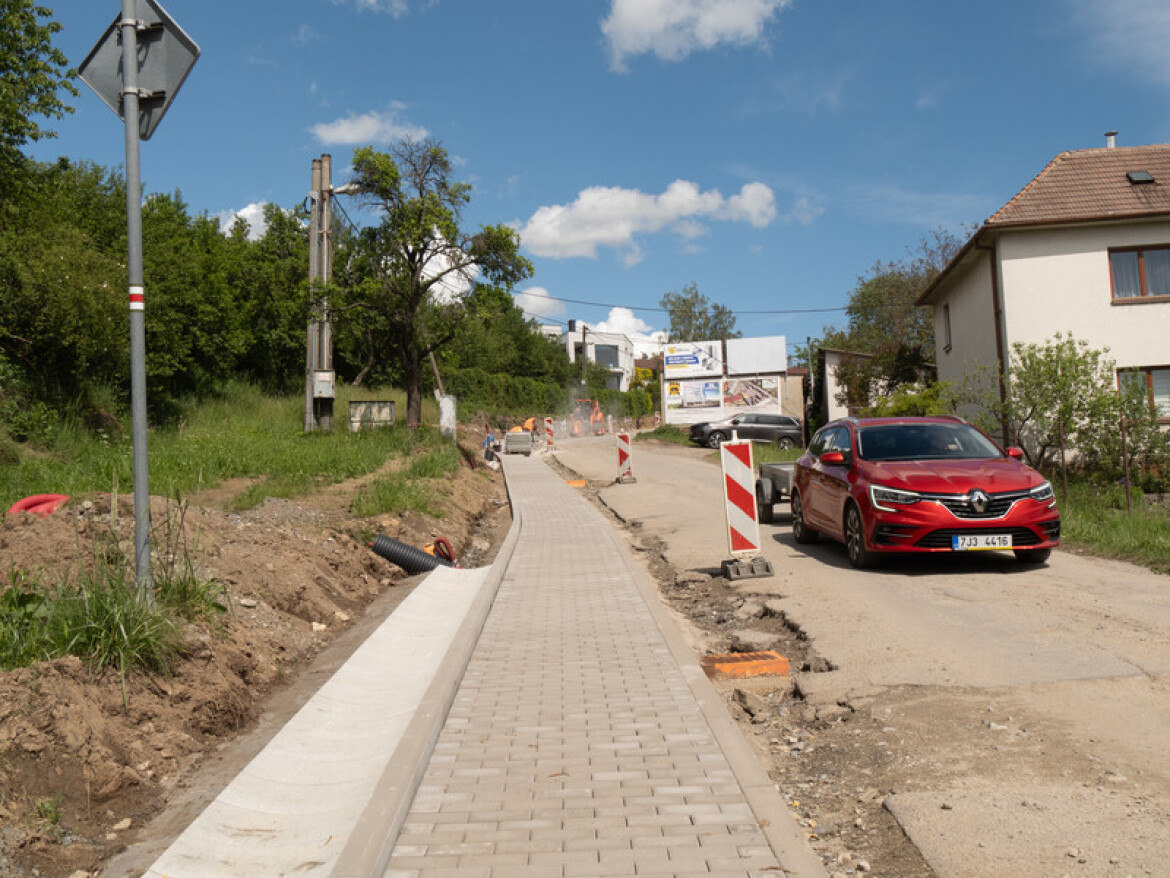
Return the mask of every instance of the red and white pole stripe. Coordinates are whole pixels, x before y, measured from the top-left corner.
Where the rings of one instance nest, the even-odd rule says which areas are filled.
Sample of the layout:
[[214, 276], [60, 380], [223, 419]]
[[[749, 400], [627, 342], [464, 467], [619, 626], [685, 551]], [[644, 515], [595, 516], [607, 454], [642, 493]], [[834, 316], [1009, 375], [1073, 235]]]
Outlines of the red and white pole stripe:
[[754, 474], [751, 441], [732, 441], [723, 443], [721, 447], [721, 459], [725, 490], [725, 505], [731, 555], [752, 554], [760, 552], [760, 542], [754, 486]]
[[554, 437], [554, 423], [552, 418], [550, 417], [545, 418], [545, 427], [546, 447], [551, 448], [555, 446]]
[[144, 311], [144, 287], [137, 285], [131, 285], [128, 290], [129, 294], [129, 310], [134, 311]]
[[631, 438], [629, 433], [617, 433], [616, 439], [618, 454], [618, 482], [625, 482], [633, 481], [631, 455], [630, 451], [631, 447]]

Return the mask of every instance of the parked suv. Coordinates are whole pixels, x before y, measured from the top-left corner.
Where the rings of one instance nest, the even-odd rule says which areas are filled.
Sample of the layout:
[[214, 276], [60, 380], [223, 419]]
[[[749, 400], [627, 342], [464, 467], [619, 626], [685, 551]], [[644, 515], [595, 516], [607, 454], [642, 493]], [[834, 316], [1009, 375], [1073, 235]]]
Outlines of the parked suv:
[[791, 501], [793, 539], [798, 543], [811, 543], [822, 533], [845, 544], [850, 562], [859, 569], [869, 566], [883, 553], [1010, 550], [1023, 562], [1043, 563], [1060, 540], [1060, 518], [1051, 484], [1022, 462], [1023, 452], [1017, 448], [1004, 449], [975, 427], [956, 417], [904, 417], [836, 420], [818, 430], [804, 455], [796, 462]]
[[800, 422], [795, 418], [783, 415], [745, 413], [725, 420], [695, 424], [690, 427], [689, 440], [710, 448], [717, 448], [725, 441], [731, 439], [733, 433], [741, 439], [777, 444], [782, 448], [792, 448], [803, 444], [803, 435]]

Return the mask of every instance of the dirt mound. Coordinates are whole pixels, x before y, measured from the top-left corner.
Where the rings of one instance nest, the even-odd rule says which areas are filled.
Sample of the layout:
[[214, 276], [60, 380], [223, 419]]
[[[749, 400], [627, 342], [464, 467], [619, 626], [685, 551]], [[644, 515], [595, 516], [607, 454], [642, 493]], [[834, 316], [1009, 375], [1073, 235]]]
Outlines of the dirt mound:
[[[52, 878], [94, 873], [164, 807], [169, 796], [208, 755], [251, 728], [266, 700], [296, 679], [299, 670], [355, 622], [378, 595], [403, 585], [408, 573], [371, 552], [367, 544], [380, 532], [420, 548], [442, 535], [451, 543], [463, 567], [488, 563], [507, 528], [509, 514], [501, 475], [465, 465], [437, 491], [438, 518], [414, 514], [356, 520], [346, 510], [357, 483], [337, 485], [307, 499], [268, 500], [244, 514], [224, 511], [226, 502], [248, 483], [225, 485], [182, 503], [152, 500], [153, 545], [161, 548], [151, 567], [193, 560], [204, 580], [221, 587], [220, 600], [228, 609], [217, 625], [186, 625], [180, 659], [167, 675], [93, 673], [78, 659], [66, 658], [0, 674], [0, 874]], [[0, 526], [0, 590], [21, 574], [47, 583], [74, 578], [98, 556], [133, 559], [133, 500], [100, 495], [75, 499], [50, 517], [6, 516]]]

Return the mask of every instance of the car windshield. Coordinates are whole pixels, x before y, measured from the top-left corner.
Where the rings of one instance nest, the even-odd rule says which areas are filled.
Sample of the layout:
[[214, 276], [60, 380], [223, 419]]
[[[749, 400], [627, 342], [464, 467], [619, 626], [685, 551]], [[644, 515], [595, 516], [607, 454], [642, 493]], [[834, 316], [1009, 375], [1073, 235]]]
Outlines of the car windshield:
[[913, 423], [909, 424], [890, 424], [862, 427], [859, 432], [858, 441], [859, 457], [871, 461], [891, 461], [957, 459], [986, 459], [1004, 457], [999, 448], [980, 432], [969, 425], [960, 423]]

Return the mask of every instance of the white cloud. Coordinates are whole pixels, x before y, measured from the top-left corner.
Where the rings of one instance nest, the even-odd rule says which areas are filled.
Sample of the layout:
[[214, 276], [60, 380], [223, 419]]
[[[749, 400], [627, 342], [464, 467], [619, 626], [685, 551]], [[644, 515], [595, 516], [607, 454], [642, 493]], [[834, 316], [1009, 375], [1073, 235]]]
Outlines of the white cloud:
[[1086, 31], [1095, 50], [1095, 57], [1141, 79], [1152, 78], [1164, 86], [1170, 86], [1170, 58], [1165, 49], [1170, 40], [1170, 7], [1162, 0], [1111, 0], [1105, 3], [1100, 0], [1066, 0], [1073, 14], [1074, 20]]
[[556, 322], [567, 313], [564, 303], [550, 298], [548, 290], [542, 287], [535, 286], [514, 295], [515, 304], [523, 311], [526, 317], [541, 320], [551, 320]]
[[614, 307], [610, 311], [606, 319], [592, 328], [599, 332], [621, 333], [630, 336], [644, 336], [654, 332], [653, 327], [635, 315], [633, 311], [624, 307]]
[[264, 216], [264, 210], [267, 204], [266, 202], [254, 202], [238, 210], [221, 211], [217, 217], [221, 233], [228, 234], [238, 218], [248, 222], [249, 229], [247, 237], [253, 241], [260, 239], [266, 233], [266, 222]]
[[406, 0], [333, 0], [335, 5], [351, 5], [360, 11], [369, 11], [377, 13], [386, 13], [395, 18], [401, 17], [409, 12], [409, 6]]
[[404, 105], [395, 102], [387, 113], [373, 111], [360, 115], [351, 114], [345, 118], [314, 125], [309, 130], [322, 145], [351, 145], [385, 143], [400, 139], [422, 140], [429, 135], [426, 128], [398, 121], [398, 114], [404, 109]]
[[668, 230], [690, 241], [707, 232], [701, 221], [747, 222], [757, 228], [767, 226], [776, 216], [775, 198], [771, 188], [760, 182], [745, 184], [737, 195], [726, 198], [716, 190], [701, 191], [693, 182], [677, 180], [660, 195], [646, 194], [638, 190], [609, 187], [592, 187], [581, 192], [572, 204], [540, 207], [520, 230], [523, 245], [535, 255], [555, 258], [596, 257], [598, 246], [624, 250], [627, 264], [638, 261], [642, 251], [636, 236]]
[[940, 81], [925, 87], [921, 90], [915, 103], [915, 108], [920, 111], [933, 111], [939, 107], [942, 97], [954, 87], [950, 81]]
[[679, 61], [695, 51], [712, 49], [722, 44], [747, 45], [763, 42], [765, 27], [778, 11], [789, 5], [792, 0], [612, 0], [610, 14], [602, 23], [602, 31], [609, 45], [612, 69], [624, 72], [626, 58], [649, 52], [666, 61]]
[[303, 44], [307, 44], [321, 40], [323, 36], [308, 24], [302, 24], [293, 38], [293, 43]]
[[825, 212], [825, 208], [806, 197], [800, 197], [794, 203], [792, 208], [786, 215], [785, 220], [806, 226], [811, 224]]
[[431, 255], [422, 268], [422, 276], [425, 281], [435, 281], [430, 288], [430, 295], [437, 303], [448, 304], [458, 301], [468, 294], [480, 272], [478, 266], [473, 265], [452, 269], [453, 264], [445, 251], [441, 249]]

